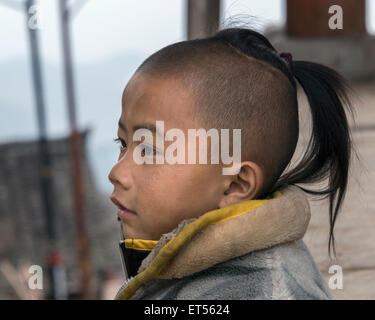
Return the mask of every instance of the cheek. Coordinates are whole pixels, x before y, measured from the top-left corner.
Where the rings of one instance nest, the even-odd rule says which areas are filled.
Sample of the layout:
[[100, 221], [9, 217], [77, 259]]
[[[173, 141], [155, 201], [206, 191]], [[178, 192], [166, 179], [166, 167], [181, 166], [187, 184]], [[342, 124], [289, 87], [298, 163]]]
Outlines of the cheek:
[[177, 201], [181, 201], [182, 197], [179, 195], [184, 193], [183, 188], [185, 184], [185, 178], [182, 171], [178, 169], [176, 165], [175, 167], [168, 165], [155, 165], [143, 165], [138, 168], [138, 173], [135, 178], [136, 180], [136, 195], [138, 204], [147, 218], [153, 217], [154, 218], [160, 219], [160, 217], [165, 216], [165, 212], [173, 211], [173, 203]]
[[163, 174], [163, 169], [154, 165], [148, 165], [144, 164], [138, 168], [138, 173], [135, 175], [136, 183], [137, 194], [142, 197], [153, 198], [153, 195], [157, 196], [163, 189], [164, 180], [165, 174]]
[[217, 170], [208, 165], [175, 165], [165, 169], [165, 176], [168, 177], [162, 184], [165, 189], [165, 194], [164, 198], [179, 211], [187, 214], [191, 217], [197, 214], [201, 214], [205, 210], [214, 206], [217, 199], [218, 181]]
[[147, 221], [153, 221], [168, 225], [178, 222], [183, 219], [195, 217], [207, 211], [212, 210], [217, 208], [218, 196], [217, 170], [205, 165], [151, 165], [147, 168], [145, 164], [140, 170], [137, 179], [137, 201], [143, 213], [143, 218]]
[[193, 182], [191, 175], [186, 165], [149, 165], [151, 166], [144, 165], [141, 169], [137, 178], [137, 194], [143, 198], [147, 198], [148, 201], [153, 201], [155, 206], [163, 203], [167, 204], [170, 200], [181, 200], [179, 194], [184, 194], [186, 188], [189, 188]]
[[199, 192], [204, 192], [201, 196], [206, 196], [208, 191], [213, 185], [217, 185], [220, 179], [220, 175], [218, 167], [214, 165], [207, 165], [201, 164], [199, 165], [190, 165], [188, 176], [186, 180], [190, 187]]

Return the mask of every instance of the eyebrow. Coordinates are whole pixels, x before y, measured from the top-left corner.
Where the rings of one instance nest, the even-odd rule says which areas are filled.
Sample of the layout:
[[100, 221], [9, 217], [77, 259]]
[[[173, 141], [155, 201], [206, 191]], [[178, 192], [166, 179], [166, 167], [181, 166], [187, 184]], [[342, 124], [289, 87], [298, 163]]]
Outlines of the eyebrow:
[[[133, 132], [134, 132], [139, 129], [147, 129], [155, 133], [160, 134], [159, 131], [158, 133], [154, 124], [144, 123], [145, 124], [140, 124], [133, 126]], [[122, 123], [120, 119], [118, 122], [119, 129], [120, 128], [126, 133], [128, 133], [128, 131], [126, 128], [125, 124]]]

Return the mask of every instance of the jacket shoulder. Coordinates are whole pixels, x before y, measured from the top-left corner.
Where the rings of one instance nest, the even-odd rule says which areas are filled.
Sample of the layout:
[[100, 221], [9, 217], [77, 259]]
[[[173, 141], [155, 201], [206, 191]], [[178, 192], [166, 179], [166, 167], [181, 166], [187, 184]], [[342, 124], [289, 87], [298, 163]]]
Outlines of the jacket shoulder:
[[331, 299], [329, 291], [305, 244], [301, 240], [276, 246], [270, 248], [252, 252], [215, 265], [207, 269], [180, 279], [154, 279], [138, 292], [133, 299], [193, 300], [197, 299], [208, 300], [230, 300], [235, 299], [239, 300], [262, 299]]

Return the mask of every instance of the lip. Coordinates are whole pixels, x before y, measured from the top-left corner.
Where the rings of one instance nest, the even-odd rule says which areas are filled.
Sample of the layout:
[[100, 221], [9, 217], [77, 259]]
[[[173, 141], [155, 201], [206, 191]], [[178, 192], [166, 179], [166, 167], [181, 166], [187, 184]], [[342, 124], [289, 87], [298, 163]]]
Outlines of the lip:
[[118, 211], [117, 213], [118, 217], [122, 220], [132, 216], [135, 216], [136, 214], [137, 213], [127, 208], [122, 204], [119, 201], [115, 196], [111, 196], [110, 198], [113, 203], [118, 207]]
[[136, 216], [136, 213], [133, 212], [126, 209], [119, 209], [117, 213], [118, 217], [122, 220], [125, 220], [130, 217], [135, 216]]

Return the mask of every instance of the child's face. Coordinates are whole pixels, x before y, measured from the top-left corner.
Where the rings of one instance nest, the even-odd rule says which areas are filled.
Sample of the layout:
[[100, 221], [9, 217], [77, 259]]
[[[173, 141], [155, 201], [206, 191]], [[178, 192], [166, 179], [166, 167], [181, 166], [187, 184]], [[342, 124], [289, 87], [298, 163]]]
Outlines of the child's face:
[[[159, 78], [136, 74], [131, 80], [124, 91], [122, 101], [122, 111], [120, 121], [126, 127], [127, 132], [118, 127], [118, 137], [126, 142], [127, 148], [121, 151], [118, 161], [109, 173], [109, 178], [114, 187], [111, 199], [116, 198], [121, 205], [137, 214], [121, 217], [125, 238], [134, 238], [154, 240], [158, 240], [162, 234], [173, 230], [181, 220], [192, 218], [219, 207], [221, 198], [225, 190], [222, 168], [220, 164], [187, 164], [188, 144], [185, 143], [186, 164], [156, 164], [154, 155], [154, 164], [137, 164], [133, 158], [133, 152], [135, 147], [142, 142], [133, 141], [134, 126], [155, 125], [157, 120], [164, 120], [164, 133], [173, 128], [179, 128], [188, 137], [188, 129], [195, 129], [204, 128], [194, 117], [194, 111], [193, 98], [186, 89], [182, 88], [174, 78]], [[164, 141], [164, 150], [174, 141]], [[156, 147], [156, 137], [154, 133], [154, 147]], [[209, 140], [206, 149], [210, 150]]]

